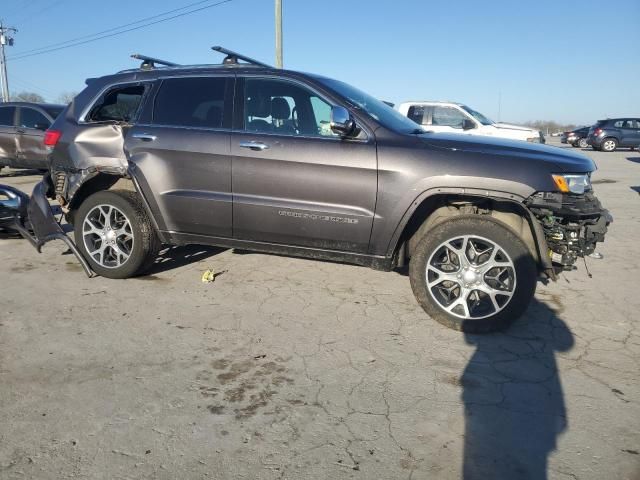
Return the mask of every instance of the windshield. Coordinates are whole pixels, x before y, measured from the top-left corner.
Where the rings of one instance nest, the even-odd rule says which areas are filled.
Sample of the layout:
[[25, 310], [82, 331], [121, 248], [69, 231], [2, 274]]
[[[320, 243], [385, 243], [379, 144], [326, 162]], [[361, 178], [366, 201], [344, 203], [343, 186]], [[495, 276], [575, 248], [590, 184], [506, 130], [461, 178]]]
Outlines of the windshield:
[[351, 106], [358, 110], [365, 112], [387, 128], [400, 133], [413, 133], [422, 132], [423, 130], [418, 128], [414, 122], [383, 102], [343, 82], [331, 79], [316, 76], [315, 78], [327, 87], [336, 92], [347, 100]]
[[491, 125], [495, 123], [490, 119], [478, 112], [465, 105], [460, 106], [468, 113], [474, 117], [477, 120], [484, 125]]

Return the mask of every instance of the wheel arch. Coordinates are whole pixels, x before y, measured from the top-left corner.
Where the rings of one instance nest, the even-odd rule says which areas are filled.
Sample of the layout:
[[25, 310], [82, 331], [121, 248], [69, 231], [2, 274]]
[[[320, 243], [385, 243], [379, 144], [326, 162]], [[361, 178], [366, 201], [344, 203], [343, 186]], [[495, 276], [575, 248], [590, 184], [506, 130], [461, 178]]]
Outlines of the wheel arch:
[[439, 191], [423, 196], [415, 202], [417, 207], [409, 213], [401, 228], [399, 227], [391, 242], [389, 254], [395, 256], [399, 265], [403, 265], [411, 256], [415, 247], [424, 234], [440, 222], [459, 215], [475, 214], [480, 215], [487, 215], [510, 228], [525, 244], [536, 262], [542, 270], [548, 271], [552, 268], [550, 260], [545, 253], [548, 249], [545, 238], [540, 225], [523, 204], [521, 198], [502, 192], [485, 192], [481, 194], [473, 192], [455, 192]]

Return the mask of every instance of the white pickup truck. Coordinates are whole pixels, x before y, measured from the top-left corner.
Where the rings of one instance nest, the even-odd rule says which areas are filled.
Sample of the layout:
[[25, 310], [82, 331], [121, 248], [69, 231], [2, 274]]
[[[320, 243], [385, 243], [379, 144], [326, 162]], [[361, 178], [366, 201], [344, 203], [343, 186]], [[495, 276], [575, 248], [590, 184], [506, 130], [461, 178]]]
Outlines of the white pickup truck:
[[426, 131], [456, 133], [487, 136], [540, 143], [545, 143], [544, 135], [540, 131], [526, 127], [502, 123], [496, 123], [480, 113], [463, 104], [451, 102], [431, 101], [415, 101], [401, 103], [398, 107], [398, 111], [418, 124]]

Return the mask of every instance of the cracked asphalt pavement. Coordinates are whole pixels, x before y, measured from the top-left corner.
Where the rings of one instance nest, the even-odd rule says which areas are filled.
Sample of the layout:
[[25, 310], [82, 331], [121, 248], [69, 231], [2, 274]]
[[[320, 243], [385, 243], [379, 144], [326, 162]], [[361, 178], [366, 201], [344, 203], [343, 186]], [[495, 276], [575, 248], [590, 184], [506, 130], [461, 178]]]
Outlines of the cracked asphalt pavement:
[[[600, 249], [605, 259], [586, 259], [593, 278], [588, 278], [584, 264], [549, 285], [539, 284], [535, 300], [523, 318], [505, 333], [479, 336], [451, 331], [431, 320], [415, 302], [407, 277], [401, 272], [384, 273], [356, 266], [203, 247], [166, 249], [150, 275], [130, 280], [88, 279], [60, 241], [47, 245], [40, 256], [26, 241], [3, 233], [0, 242], [0, 479], [84, 478], [89, 479], [342, 479], [640, 479], [640, 301], [638, 275], [640, 268], [640, 153], [624, 150], [609, 154], [584, 150], [599, 163], [594, 179], [597, 194], [616, 219]], [[38, 176], [4, 169], [0, 181], [30, 191]], [[210, 268], [220, 273], [212, 284], [201, 283], [202, 272]]]

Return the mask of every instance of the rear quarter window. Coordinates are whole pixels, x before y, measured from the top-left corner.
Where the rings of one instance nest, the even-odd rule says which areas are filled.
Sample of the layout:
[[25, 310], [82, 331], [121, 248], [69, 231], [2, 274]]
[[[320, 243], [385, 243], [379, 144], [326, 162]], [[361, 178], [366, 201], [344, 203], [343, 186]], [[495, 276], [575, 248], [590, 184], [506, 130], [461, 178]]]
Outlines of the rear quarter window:
[[129, 122], [133, 120], [140, 106], [141, 101], [145, 91], [145, 85], [131, 85], [125, 86], [115, 87], [107, 91], [99, 101], [94, 106], [87, 117], [87, 121], [94, 122], [114, 121], [121, 122]]

